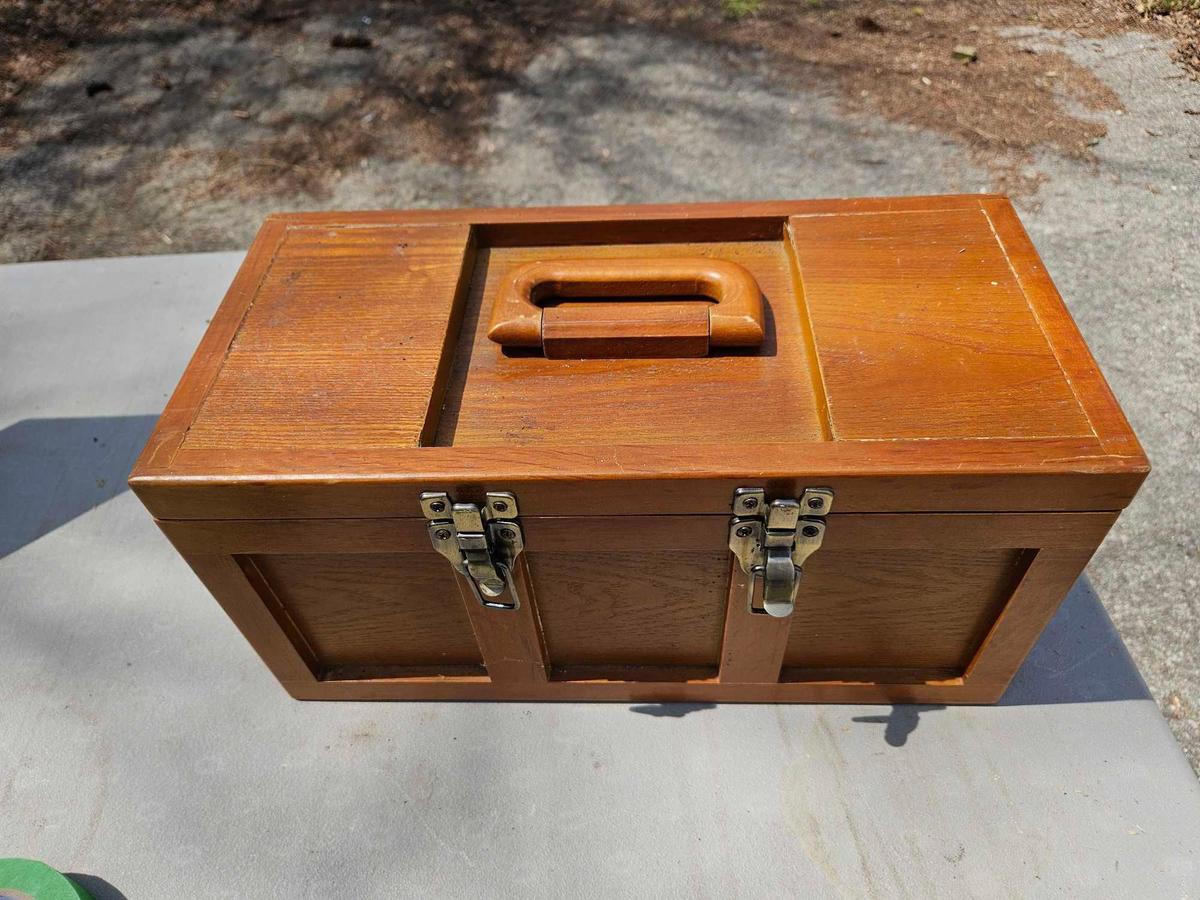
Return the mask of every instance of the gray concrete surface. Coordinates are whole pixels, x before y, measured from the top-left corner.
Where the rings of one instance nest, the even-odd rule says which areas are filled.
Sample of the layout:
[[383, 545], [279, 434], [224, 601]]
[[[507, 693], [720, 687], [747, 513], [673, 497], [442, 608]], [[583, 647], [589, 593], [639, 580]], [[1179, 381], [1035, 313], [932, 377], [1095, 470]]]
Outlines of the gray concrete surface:
[[240, 259], [224, 254], [0, 266], [0, 729], [0, 853], [34, 857], [81, 876], [99, 900], [123, 898], [811, 896], [815, 897], [1192, 896], [1200, 884], [1200, 789], [1086, 578], [1078, 583], [999, 705], [993, 708], [550, 704], [302, 704], [289, 699], [121, 483]]
[[1088, 570], [1193, 764], [1200, 771], [1200, 219], [1200, 116], [1184, 114], [1182, 109], [1200, 109], [1200, 84], [1179, 79], [1180, 71], [1167, 60], [1165, 45], [1135, 33], [1103, 41], [1068, 39], [1031, 31], [1027, 40], [1035, 48], [1051, 42], [1094, 71], [1118, 92], [1126, 110], [1105, 116], [1109, 136], [1094, 148], [1099, 161], [1091, 168], [1043, 154], [1035, 166], [1047, 178], [1038, 197], [1041, 207], [1022, 216], [1099, 363], [1151, 458], [1154, 471], [1132, 506], [1124, 513]]
[[[1136, 32], [1093, 40], [1026, 27], [1008, 33], [1034, 51], [1061, 50], [1115, 91], [1124, 109], [1076, 114], [1101, 118], [1109, 131], [1088, 162], [1042, 153], [1029, 161], [1024, 175], [1043, 179], [1038, 193], [1022, 202], [1022, 217], [1151, 456], [1156, 470], [1089, 570], [1193, 765], [1200, 768], [1200, 560], [1195, 496], [1200, 489], [1197, 443], [1200, 388], [1200, 121], [1200, 86], [1169, 60], [1170, 44]], [[643, 28], [632, 27], [553, 43], [499, 99], [478, 140], [480, 161], [466, 165], [391, 151], [344, 172], [318, 205], [335, 208], [658, 201], [973, 191], [989, 188], [993, 177], [966, 148], [944, 137], [866, 116], [848, 116], [831, 90], [774, 73], [767, 57], [720, 52]], [[366, 55], [328, 55], [328, 36], [345, 23], [329, 16], [306, 23], [314, 42], [277, 46], [257, 31], [241, 39], [230, 29], [187, 35], [149, 30], [79, 54], [22, 101], [39, 138], [0, 168], [10, 202], [32, 212], [32, 221], [86, 221], [94, 235], [137, 233], [159, 247], [179, 230], [221, 246], [246, 246], [267, 211], [315, 205], [309, 195], [250, 191], [181, 198], [178, 184], [202, 184], [213, 146], [265, 138], [264, 121], [297, 116], [368, 81], [373, 63]], [[57, 112], [88, 77], [117, 73], [125, 95], [99, 121], [114, 128], [135, 109], [146, 114], [135, 141], [112, 142], [101, 126], [64, 145], [55, 137], [73, 121]], [[399, 61], [444, 52], [444, 36], [414, 28], [380, 34], [380, 51]], [[153, 113], [153, 74], [164, 69], [178, 76], [173, 96], [220, 96], [218, 101]], [[27, 251], [44, 237], [33, 227], [7, 235], [0, 256]], [[242, 122], [232, 112], [253, 105], [256, 118]], [[253, 76], [226, 80], [232, 70]]]
[[[1045, 178], [1038, 195], [1021, 204], [1021, 217], [1151, 457], [1155, 471], [1088, 570], [1194, 767], [1200, 768], [1200, 522], [1200, 169], [1200, 117], [1183, 112], [1200, 108], [1200, 86], [1169, 60], [1170, 44], [1139, 33], [1092, 40], [1036, 29], [1013, 31], [1031, 49], [1059, 49], [1091, 70], [1120, 97], [1124, 109], [1098, 114], [1109, 129], [1089, 163], [1044, 153], [1031, 160], [1025, 174]], [[598, 203], [868, 195], [987, 190], [991, 179], [955, 141], [868, 117], [846, 116], [833, 95], [781, 89], [763, 60], [714, 58], [709, 51], [641, 30], [571, 40], [531, 62], [522, 83], [502, 97], [484, 144], [490, 159], [480, 170], [466, 172], [412, 162], [380, 163], [346, 175], [336, 188], [331, 206]]]

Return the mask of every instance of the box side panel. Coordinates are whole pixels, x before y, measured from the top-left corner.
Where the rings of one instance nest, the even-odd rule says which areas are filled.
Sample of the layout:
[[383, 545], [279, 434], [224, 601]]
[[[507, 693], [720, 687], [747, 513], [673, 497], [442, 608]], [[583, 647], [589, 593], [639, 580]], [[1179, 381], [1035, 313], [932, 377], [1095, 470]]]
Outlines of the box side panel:
[[718, 543], [683, 548], [655, 550], [650, 549], [538, 551], [528, 553], [531, 574], [537, 593], [543, 631], [551, 664], [559, 671], [588, 666], [609, 667], [670, 666], [707, 667], [715, 674], [720, 656], [729, 566], [727, 550]]

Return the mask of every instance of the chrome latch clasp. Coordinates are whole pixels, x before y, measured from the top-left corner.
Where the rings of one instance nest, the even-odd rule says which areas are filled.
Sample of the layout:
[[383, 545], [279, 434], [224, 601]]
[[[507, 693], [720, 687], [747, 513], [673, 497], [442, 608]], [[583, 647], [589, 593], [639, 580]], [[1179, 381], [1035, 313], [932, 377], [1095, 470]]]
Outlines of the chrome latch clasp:
[[515, 586], [513, 573], [517, 558], [523, 551], [523, 534], [517, 518], [519, 514], [515, 495], [505, 492], [487, 492], [485, 504], [455, 503], [446, 492], [424, 492], [420, 497], [422, 511], [428, 521], [428, 531], [433, 547], [446, 558], [457, 571], [468, 579], [476, 599], [487, 608], [513, 610], [519, 607], [519, 595]]
[[[792, 615], [805, 561], [821, 546], [826, 527], [825, 517], [832, 508], [833, 492], [830, 488], [806, 488], [799, 499], [777, 499], [767, 504], [763, 488], [739, 488], [734, 493], [733, 504], [734, 515], [730, 523], [729, 547], [748, 576], [747, 605], [751, 612], [782, 618]], [[755, 583], [762, 579], [761, 606], [754, 605]]]

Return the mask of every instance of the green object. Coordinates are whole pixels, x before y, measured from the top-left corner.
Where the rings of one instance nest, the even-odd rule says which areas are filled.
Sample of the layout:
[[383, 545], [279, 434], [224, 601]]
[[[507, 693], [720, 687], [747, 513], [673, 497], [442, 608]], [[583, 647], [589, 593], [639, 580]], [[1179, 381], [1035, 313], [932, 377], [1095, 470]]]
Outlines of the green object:
[[0, 860], [0, 900], [93, 900], [89, 894], [62, 874], [45, 864], [34, 860], [10, 858]]
[[725, 18], [736, 21], [758, 13], [762, 4], [762, 0], [723, 0], [722, 8]]

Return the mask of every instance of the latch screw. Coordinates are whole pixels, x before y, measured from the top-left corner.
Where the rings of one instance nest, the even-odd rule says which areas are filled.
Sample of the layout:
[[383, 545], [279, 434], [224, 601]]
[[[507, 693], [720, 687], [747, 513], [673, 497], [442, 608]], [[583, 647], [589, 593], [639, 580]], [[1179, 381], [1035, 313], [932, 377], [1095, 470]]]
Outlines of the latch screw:
[[446, 509], [446, 504], [440, 501], [436, 501], [430, 504], [430, 510], [436, 513], [443, 513]]
[[[507, 540], [511, 540], [516, 537], [516, 533], [512, 529], [508, 528], [504, 528], [499, 532], [501, 537]], [[498, 510], [500, 505], [497, 505]]]
[[748, 497], [742, 500], [742, 506], [746, 509], [753, 509], [757, 507], [759, 502], [756, 498], [752, 497]]
[[441, 540], [448, 540], [451, 536], [451, 532], [446, 529], [440, 529], [436, 532], [436, 536]]
[[492, 504], [494, 509], [498, 512], [505, 512], [508, 508], [508, 504], [504, 501], [496, 501]]
[[816, 537], [819, 533], [819, 529], [815, 526], [810, 525], [803, 527], [802, 532], [803, 536], [808, 537]]
[[[814, 510], [823, 508], [824, 504], [824, 499], [819, 497], [814, 497], [809, 499], [808, 504], [809, 507]], [[812, 536], [810, 533], [808, 536]]]
[[740, 526], [736, 532], [737, 536], [743, 538], [748, 537], [752, 533], [752, 529], [748, 526]]

